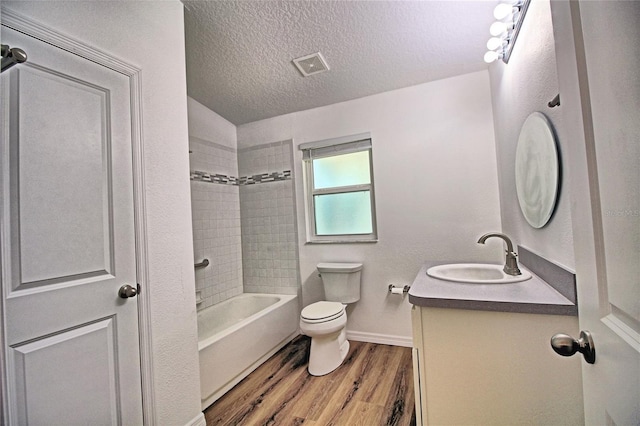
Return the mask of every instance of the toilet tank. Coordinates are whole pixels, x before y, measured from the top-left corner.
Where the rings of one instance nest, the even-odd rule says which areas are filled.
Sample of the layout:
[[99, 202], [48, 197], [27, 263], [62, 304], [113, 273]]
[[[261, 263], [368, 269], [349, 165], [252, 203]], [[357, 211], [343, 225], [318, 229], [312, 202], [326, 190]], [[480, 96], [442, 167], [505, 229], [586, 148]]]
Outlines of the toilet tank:
[[360, 299], [361, 273], [363, 265], [360, 263], [319, 263], [317, 268], [322, 279], [326, 301], [340, 302], [345, 304], [350, 303], [354, 303]]

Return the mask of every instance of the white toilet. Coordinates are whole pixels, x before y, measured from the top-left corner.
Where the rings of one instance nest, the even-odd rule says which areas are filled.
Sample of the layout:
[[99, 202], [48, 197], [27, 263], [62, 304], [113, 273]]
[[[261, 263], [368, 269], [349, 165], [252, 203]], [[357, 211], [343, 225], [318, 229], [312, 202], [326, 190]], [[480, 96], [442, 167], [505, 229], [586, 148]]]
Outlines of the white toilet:
[[362, 263], [319, 263], [317, 267], [323, 282], [326, 301], [321, 301], [308, 305], [302, 310], [300, 320], [300, 329], [303, 334], [312, 337], [308, 370], [311, 375], [318, 376], [326, 375], [339, 367], [347, 355], [349, 348], [345, 330], [347, 319], [345, 304], [353, 303], [359, 301]]

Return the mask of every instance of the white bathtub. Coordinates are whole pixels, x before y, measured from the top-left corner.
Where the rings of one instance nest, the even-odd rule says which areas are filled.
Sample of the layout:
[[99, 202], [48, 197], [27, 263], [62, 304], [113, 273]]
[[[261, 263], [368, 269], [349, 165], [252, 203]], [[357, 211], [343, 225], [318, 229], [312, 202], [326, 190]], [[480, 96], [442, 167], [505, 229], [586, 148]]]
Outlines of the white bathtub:
[[201, 386], [201, 404], [203, 410], [214, 402], [270, 357], [298, 334], [298, 304], [296, 295], [265, 294], [245, 293], [198, 312], [198, 340]]

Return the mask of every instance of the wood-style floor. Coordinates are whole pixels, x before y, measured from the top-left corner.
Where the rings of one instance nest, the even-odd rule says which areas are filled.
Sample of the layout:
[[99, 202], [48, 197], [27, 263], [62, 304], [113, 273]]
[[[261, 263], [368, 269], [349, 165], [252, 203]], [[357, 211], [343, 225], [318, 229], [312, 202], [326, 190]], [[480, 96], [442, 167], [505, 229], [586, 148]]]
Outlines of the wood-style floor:
[[411, 349], [407, 348], [352, 341], [348, 356], [340, 367], [326, 376], [316, 377], [309, 375], [306, 369], [310, 342], [307, 336], [299, 336], [267, 361], [205, 411], [207, 425], [300, 425], [325, 426], [332, 425], [365, 426], [388, 425], [415, 425], [414, 394], [412, 370]]

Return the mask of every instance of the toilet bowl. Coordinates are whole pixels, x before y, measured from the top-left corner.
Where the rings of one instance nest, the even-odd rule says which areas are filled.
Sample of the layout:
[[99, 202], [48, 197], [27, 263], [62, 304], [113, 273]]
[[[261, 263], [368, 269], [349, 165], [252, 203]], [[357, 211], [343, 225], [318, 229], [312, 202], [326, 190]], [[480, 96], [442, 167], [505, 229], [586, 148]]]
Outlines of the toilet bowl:
[[346, 338], [345, 328], [347, 321], [347, 316], [344, 305], [338, 302], [320, 301], [307, 306], [302, 311], [300, 318], [300, 329], [303, 334], [311, 337], [311, 344], [308, 371], [312, 376], [320, 376], [325, 375], [337, 369], [348, 354], [349, 344]]

